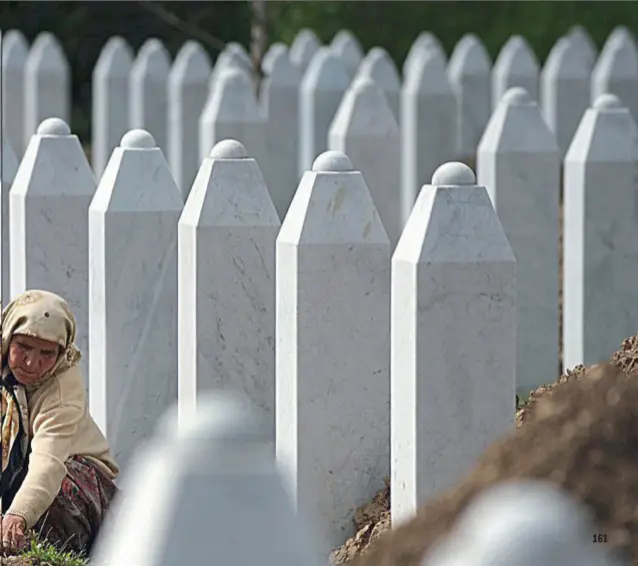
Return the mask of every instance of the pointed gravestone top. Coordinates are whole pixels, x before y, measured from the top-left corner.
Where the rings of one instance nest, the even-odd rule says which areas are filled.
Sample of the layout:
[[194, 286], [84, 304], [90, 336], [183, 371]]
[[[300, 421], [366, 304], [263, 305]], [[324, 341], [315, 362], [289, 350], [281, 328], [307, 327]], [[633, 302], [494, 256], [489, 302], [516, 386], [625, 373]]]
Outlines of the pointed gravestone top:
[[581, 51], [586, 63], [590, 69], [594, 67], [598, 53], [596, 46], [592, 39], [583, 26], [576, 25], [569, 32], [568, 36], [576, 46]]
[[444, 61], [434, 52], [429, 52], [416, 60], [409, 73], [406, 78], [405, 88], [408, 92], [426, 94], [452, 94], [453, 92], [450, 84], [448, 80]]
[[363, 58], [363, 51], [359, 42], [353, 34], [348, 30], [341, 30], [336, 34], [331, 43], [330, 48], [335, 54], [342, 58], [345, 64], [353, 69], [357, 69], [358, 66]]
[[329, 136], [336, 135], [343, 137], [360, 134], [365, 136], [374, 133], [384, 134], [391, 133], [398, 135], [398, 126], [384, 93], [376, 82], [365, 76], [357, 78], [347, 91], [334, 119]]
[[301, 74], [298, 68], [294, 66], [291, 62], [287, 51], [281, 50], [273, 54], [268, 63], [268, 74], [271, 84], [293, 86], [299, 85], [301, 81]]
[[17, 30], [9, 30], [2, 35], [2, 67], [5, 68], [8, 66], [18, 66], [22, 67], [29, 51], [28, 44], [23, 34]]
[[453, 52], [448, 65], [448, 73], [450, 77], [459, 78], [463, 76], [483, 76], [489, 74], [491, 67], [491, 61], [488, 53], [484, 45], [476, 35], [472, 34], [465, 34], [457, 44]]
[[404, 62], [402, 70], [404, 78], [407, 77], [415, 62], [429, 52], [434, 52], [442, 61], [445, 65], [447, 58], [445, 51], [437, 37], [430, 32], [421, 32], [412, 45]]
[[[479, 145], [479, 151], [506, 153], [530, 152], [541, 153], [555, 153], [559, 151], [555, 137], [546, 125], [537, 103], [523, 87], [511, 87], [504, 95], [489, 121]], [[525, 135], [521, 136], [523, 130]]]
[[208, 79], [211, 73], [211, 63], [208, 55], [199, 42], [188, 40], [179, 51], [171, 68], [170, 73], [170, 81], [185, 84], [192, 82], [200, 83]]
[[401, 85], [401, 81], [396, 67], [392, 59], [386, 50], [380, 47], [375, 47], [370, 50], [362, 61], [357, 72], [357, 77], [368, 77], [372, 79], [384, 90], [398, 91]]
[[116, 36], [110, 38], [104, 46], [94, 68], [94, 77], [127, 77], [130, 72], [133, 60], [133, 53], [127, 42], [122, 37]]
[[535, 55], [528, 42], [522, 36], [516, 35], [509, 38], [499, 53], [496, 61], [495, 66], [499, 72], [509, 75], [518, 75], [529, 76], [539, 72], [539, 64]]
[[601, 75], [606, 76], [608, 80], [621, 79], [629, 78], [635, 80], [638, 75], [638, 50], [633, 39], [625, 34], [618, 34], [614, 41], [608, 40], [603, 49], [593, 71], [594, 78]]
[[281, 42], [276, 42], [270, 46], [268, 50], [265, 54], [262, 60], [262, 70], [265, 75], [270, 75], [272, 71], [272, 63], [275, 58], [280, 56], [283, 53], [288, 59], [288, 46]]
[[568, 78], [583, 78], [587, 77], [591, 74], [591, 70], [588, 65], [586, 56], [578, 44], [568, 37], [563, 37], [553, 45], [542, 71], [543, 77]]
[[317, 52], [311, 61], [303, 78], [302, 88], [306, 90], [319, 91], [344, 91], [348, 87], [350, 80], [343, 62], [340, 57], [336, 55], [327, 47], [321, 47]]
[[135, 58], [131, 72], [132, 76], [141, 75], [163, 77], [168, 74], [170, 67], [170, 61], [168, 52], [159, 39], [151, 38], [146, 41], [140, 49], [136, 58]]
[[212, 99], [205, 109], [206, 120], [213, 120], [217, 123], [226, 122], [256, 122], [260, 120], [259, 110], [257, 104], [251, 82], [244, 72], [237, 68], [233, 67], [223, 69], [218, 76], [214, 89]]
[[27, 68], [33, 68], [35, 65], [39, 70], [57, 72], [68, 70], [69, 66], [63, 50], [60, 44], [53, 34], [47, 32], [43, 32], [39, 34], [31, 47], [28, 56]]
[[312, 58], [321, 45], [317, 37], [312, 30], [306, 29], [302, 29], [296, 36], [289, 50], [290, 62], [302, 72], [304, 71]]
[[625, 44], [631, 44], [635, 50], [637, 49], [636, 40], [634, 36], [630, 30], [625, 26], [620, 25], [614, 28], [606, 41], [604, 46], [603, 51], [607, 48], [608, 45], [614, 45], [618, 43]]

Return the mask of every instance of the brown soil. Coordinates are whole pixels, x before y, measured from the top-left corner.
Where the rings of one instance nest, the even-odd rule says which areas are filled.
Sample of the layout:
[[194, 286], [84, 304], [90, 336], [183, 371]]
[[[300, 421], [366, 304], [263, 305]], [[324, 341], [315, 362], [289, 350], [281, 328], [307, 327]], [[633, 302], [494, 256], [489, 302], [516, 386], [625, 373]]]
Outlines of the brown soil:
[[626, 379], [638, 376], [638, 336], [625, 340], [609, 364], [587, 368], [579, 366], [567, 372], [554, 384], [542, 387], [532, 393], [527, 404], [516, 412], [517, 429], [489, 448], [470, 473], [454, 488], [419, 510], [415, 519], [391, 532], [389, 514], [390, 492], [388, 486], [379, 492], [372, 503], [359, 510], [356, 516], [357, 534], [331, 555], [332, 564], [350, 563], [354, 566], [418, 566], [424, 553], [442, 536], [447, 533], [458, 516], [478, 492], [492, 484], [508, 479], [527, 478], [544, 479], [560, 486], [590, 509], [601, 528], [608, 536], [609, 546], [638, 564], [638, 408], [638, 379]]

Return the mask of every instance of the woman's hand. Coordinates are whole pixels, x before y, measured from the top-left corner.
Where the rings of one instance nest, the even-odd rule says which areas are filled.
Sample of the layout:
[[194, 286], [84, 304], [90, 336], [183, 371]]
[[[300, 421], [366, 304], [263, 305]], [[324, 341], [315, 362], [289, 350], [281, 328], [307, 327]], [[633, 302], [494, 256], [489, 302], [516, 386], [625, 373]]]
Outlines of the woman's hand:
[[2, 548], [8, 550], [21, 550], [25, 545], [25, 537], [26, 523], [25, 519], [19, 516], [8, 514], [0, 517], [0, 530], [2, 537]]

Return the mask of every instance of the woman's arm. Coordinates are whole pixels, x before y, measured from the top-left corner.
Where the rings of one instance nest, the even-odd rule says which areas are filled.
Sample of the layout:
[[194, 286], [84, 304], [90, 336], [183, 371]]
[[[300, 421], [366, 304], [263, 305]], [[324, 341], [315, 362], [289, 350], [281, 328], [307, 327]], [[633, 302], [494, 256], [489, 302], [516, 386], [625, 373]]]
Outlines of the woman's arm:
[[27, 529], [31, 529], [50, 506], [59, 492], [67, 471], [65, 463], [69, 457], [73, 440], [84, 412], [82, 406], [56, 404], [43, 408], [33, 419], [33, 434], [27, 474], [6, 514], [16, 515], [25, 518]]

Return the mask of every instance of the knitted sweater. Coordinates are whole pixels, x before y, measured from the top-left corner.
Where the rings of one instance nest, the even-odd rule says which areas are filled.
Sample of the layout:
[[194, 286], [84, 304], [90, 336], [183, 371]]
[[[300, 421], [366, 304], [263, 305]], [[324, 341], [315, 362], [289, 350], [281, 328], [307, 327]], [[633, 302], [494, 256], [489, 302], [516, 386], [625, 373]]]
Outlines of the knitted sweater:
[[29, 437], [32, 441], [27, 473], [7, 513], [23, 517], [26, 522], [27, 529], [32, 528], [52, 504], [60, 489], [67, 472], [65, 462], [74, 455], [80, 455], [96, 463], [112, 480], [119, 474], [119, 467], [109, 454], [109, 444], [89, 414], [84, 381], [78, 368], [74, 366], [63, 373], [51, 377], [27, 397], [29, 412]]

